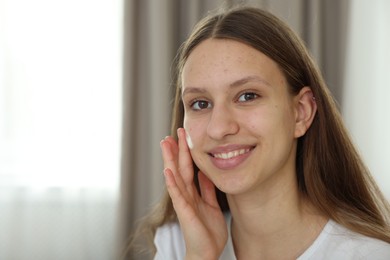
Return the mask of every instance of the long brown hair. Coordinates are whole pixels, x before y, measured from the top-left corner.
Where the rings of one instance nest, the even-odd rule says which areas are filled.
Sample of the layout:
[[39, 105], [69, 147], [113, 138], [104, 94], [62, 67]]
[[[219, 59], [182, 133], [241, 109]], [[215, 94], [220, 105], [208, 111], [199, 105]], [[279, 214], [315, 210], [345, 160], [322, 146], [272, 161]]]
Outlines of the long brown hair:
[[[181, 75], [182, 69], [190, 53], [198, 44], [206, 39], [230, 39], [244, 43], [267, 55], [277, 63], [288, 81], [291, 93], [297, 94], [303, 86], [308, 86], [312, 89], [318, 107], [316, 116], [307, 133], [298, 140], [296, 164], [297, 179], [300, 191], [321, 211], [328, 217], [352, 230], [364, 235], [380, 239], [390, 243], [390, 206], [378, 188], [355, 148], [343, 123], [336, 104], [324, 81], [322, 76], [302, 41], [286, 24], [268, 12], [259, 9], [247, 7], [241, 7], [205, 17], [196, 26], [186, 42], [181, 47], [176, 58], [176, 75], [175, 79], [176, 89], [173, 111], [171, 133], [176, 137], [176, 129], [183, 126], [184, 111], [181, 96]], [[156, 208], [146, 219], [143, 226], [145, 231], [152, 237], [159, 226], [176, 218], [170, 198], [167, 194]], [[220, 205], [222, 210], [228, 210], [225, 194], [218, 192]]]

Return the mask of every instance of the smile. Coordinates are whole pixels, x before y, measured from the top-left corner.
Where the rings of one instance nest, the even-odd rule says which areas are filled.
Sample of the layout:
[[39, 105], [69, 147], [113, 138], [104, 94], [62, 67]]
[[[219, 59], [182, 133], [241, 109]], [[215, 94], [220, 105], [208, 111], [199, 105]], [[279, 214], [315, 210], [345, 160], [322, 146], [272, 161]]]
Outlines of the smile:
[[230, 159], [244, 154], [249, 152], [252, 149], [246, 148], [248, 149], [241, 149], [233, 151], [231, 151], [227, 153], [219, 153], [211, 154], [214, 158], [225, 159]]
[[217, 148], [210, 152], [209, 155], [210, 160], [215, 167], [222, 170], [231, 170], [236, 168], [245, 162], [249, 158], [256, 146], [252, 146], [230, 145], [231, 146]]

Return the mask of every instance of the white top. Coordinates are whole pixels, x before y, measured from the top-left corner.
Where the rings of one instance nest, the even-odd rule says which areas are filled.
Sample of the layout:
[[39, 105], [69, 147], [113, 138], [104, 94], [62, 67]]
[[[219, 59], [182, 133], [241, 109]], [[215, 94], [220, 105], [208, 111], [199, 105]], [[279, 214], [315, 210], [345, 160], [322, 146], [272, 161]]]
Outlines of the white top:
[[[365, 236], [352, 231], [331, 220], [330, 219], [320, 234], [313, 243], [297, 260], [313, 259], [317, 260], [324, 259], [329, 259], [336, 260], [340, 259], [345, 260], [351, 259], [390, 260], [390, 244], [383, 241]], [[178, 223], [168, 223], [157, 229], [154, 241], [157, 251], [154, 260], [181, 260], [185, 258], [185, 242]], [[229, 234], [227, 244], [219, 260], [236, 260], [231, 237], [231, 219], [228, 215], [227, 220]]]

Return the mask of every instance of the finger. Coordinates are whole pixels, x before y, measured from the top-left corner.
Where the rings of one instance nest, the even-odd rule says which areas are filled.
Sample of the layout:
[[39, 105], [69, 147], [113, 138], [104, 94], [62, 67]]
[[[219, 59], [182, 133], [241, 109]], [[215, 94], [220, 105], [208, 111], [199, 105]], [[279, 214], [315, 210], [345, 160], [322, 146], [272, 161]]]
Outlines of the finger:
[[178, 165], [178, 157], [174, 155], [174, 150], [177, 149], [177, 144], [174, 142], [168, 141], [167, 138], [160, 142], [160, 144], [162, 152], [164, 165], [164, 169], [170, 169], [175, 179], [175, 182], [180, 190], [183, 192], [186, 190], [186, 185], [185, 185], [181, 175], [179, 172]]
[[171, 148], [171, 150], [174, 156], [177, 157], [178, 155], [179, 149], [178, 144], [175, 139], [171, 136], [167, 136], [164, 140], [168, 142], [170, 144]]
[[174, 151], [174, 144], [173, 144], [167, 140], [167, 138], [160, 142], [160, 146], [161, 148], [164, 165], [164, 168], [170, 168], [173, 172], [177, 171], [177, 163], [178, 157], [174, 155], [173, 149]]
[[179, 154], [179, 160], [178, 162], [180, 171], [183, 177], [183, 179], [186, 185], [192, 185], [193, 183], [194, 173], [193, 166], [193, 162], [188, 145], [186, 139], [186, 134], [184, 129], [179, 127], [178, 132]]
[[168, 168], [164, 170], [165, 181], [169, 195], [172, 201], [174, 209], [178, 215], [179, 219], [183, 220], [194, 215], [194, 210], [191, 204], [187, 200], [186, 196], [185, 196], [177, 185], [176, 179], [173, 173], [170, 169], [169, 170]]
[[219, 205], [217, 200], [216, 195], [215, 185], [210, 180], [203, 172], [199, 171], [198, 173], [198, 177], [201, 194], [203, 200], [212, 207], [219, 208]]

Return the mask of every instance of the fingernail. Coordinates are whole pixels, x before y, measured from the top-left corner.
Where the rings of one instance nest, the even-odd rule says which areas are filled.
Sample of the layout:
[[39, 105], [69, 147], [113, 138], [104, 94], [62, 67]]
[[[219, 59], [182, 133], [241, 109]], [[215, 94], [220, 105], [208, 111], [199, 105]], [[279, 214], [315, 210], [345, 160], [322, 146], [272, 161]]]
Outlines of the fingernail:
[[163, 144], [165, 141], [165, 139], [164, 139], [160, 141], [160, 148], [162, 149]]
[[163, 173], [164, 177], [166, 177], [167, 172], [168, 168], [164, 168]]
[[181, 127], [177, 129], [177, 134], [179, 137], [180, 132], [183, 131], [184, 128], [181, 128]]
[[165, 140], [167, 140], [169, 136], [165, 136], [160, 142], [161, 145]]

